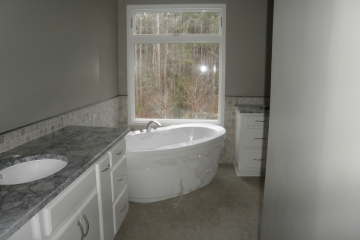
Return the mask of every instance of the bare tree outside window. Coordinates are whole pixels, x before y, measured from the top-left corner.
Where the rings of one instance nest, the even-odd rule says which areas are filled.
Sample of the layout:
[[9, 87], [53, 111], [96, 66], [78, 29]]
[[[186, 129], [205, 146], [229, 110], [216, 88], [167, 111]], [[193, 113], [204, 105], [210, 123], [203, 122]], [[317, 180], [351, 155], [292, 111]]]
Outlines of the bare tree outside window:
[[[135, 119], [194, 119], [219, 121], [219, 89], [223, 89], [223, 84], [220, 85], [220, 79], [224, 79], [223, 70], [224, 63], [223, 46], [222, 17], [218, 5], [214, 7], [215, 11], [204, 10], [200, 7], [195, 11], [190, 10], [191, 6], [184, 11], [178, 9], [172, 12], [169, 4], [169, 9], [163, 10], [150, 7], [142, 6], [145, 10], [134, 10], [131, 20], [131, 60], [132, 64], [129, 70], [133, 72], [130, 79], [133, 93], [132, 104]], [[213, 6], [207, 5], [209, 9]]]
[[189, 12], [177, 13], [165, 12], [163, 13], [139, 13], [135, 14], [135, 34], [141, 35], [152, 34], [172, 34], [176, 33], [187, 34], [219, 34], [219, 12]]
[[[159, 43], [155, 44], [135, 44], [135, 73], [136, 109], [135, 114], [137, 118], [157, 118], [186, 119], [191, 118], [212, 119], [217, 118], [218, 79], [219, 57], [219, 44], [203, 44], [199, 43], [185, 44], [162, 44]], [[136, 30], [136, 34], [172, 34], [176, 33], [187, 34], [211, 34], [219, 32], [219, 14], [206, 12], [196, 13], [144, 13], [135, 15]]]

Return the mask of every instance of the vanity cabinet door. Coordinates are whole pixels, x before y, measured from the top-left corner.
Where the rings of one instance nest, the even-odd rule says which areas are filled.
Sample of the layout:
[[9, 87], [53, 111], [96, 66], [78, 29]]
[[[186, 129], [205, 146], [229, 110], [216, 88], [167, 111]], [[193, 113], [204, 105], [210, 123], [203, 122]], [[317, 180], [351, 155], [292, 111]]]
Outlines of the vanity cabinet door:
[[98, 196], [95, 191], [95, 194], [92, 194], [87, 200], [82, 211], [80, 213], [80, 221], [86, 235], [83, 240], [97, 240], [101, 239], [100, 236], [100, 226], [99, 215], [98, 200]]
[[76, 210], [79, 205], [86, 197], [92, 190], [96, 185], [96, 179], [95, 168], [91, 167], [84, 173], [66, 189], [46, 206], [44, 208], [41, 212], [42, 219], [43, 225], [43, 231], [45, 234], [45, 236], [50, 236], [54, 230], [58, 228], [65, 219]]
[[58, 231], [56, 231], [54, 235], [51, 239], [52, 240], [71, 240], [69, 239], [77, 240], [81, 240], [82, 238], [82, 233], [80, 228], [77, 224], [77, 223], [80, 219], [79, 220], [79, 215], [76, 211], [75, 213], [71, 215], [71, 216]]
[[100, 240], [100, 226], [99, 217], [98, 198], [96, 189], [94, 189], [82, 203], [79, 208], [75, 209], [68, 219], [56, 230], [50, 240]]

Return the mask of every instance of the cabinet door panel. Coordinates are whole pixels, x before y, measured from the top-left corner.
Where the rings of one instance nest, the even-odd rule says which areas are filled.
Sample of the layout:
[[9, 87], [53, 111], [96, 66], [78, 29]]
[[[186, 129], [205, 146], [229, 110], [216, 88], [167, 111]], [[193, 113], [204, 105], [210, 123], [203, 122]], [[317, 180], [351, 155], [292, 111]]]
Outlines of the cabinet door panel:
[[80, 221], [84, 229], [84, 233], [87, 233], [86, 238], [85, 236], [84, 240], [99, 240], [100, 238], [100, 224], [99, 215], [98, 196], [95, 190], [90, 196], [86, 202], [85, 201], [84, 207], [80, 214]]
[[66, 219], [64, 223], [56, 230], [50, 240], [82, 240], [82, 233], [87, 234], [85, 240], [100, 240], [100, 226], [99, 217], [98, 198], [96, 189], [93, 189], [77, 209], [73, 213], [70, 217]]
[[50, 239], [53, 240], [81, 240], [82, 238], [81, 239], [82, 234], [80, 228], [77, 223], [79, 219], [79, 216], [77, 212], [76, 212], [72, 214], [72, 215], [60, 228], [55, 231], [54, 236]]
[[45, 227], [45, 233], [48, 237], [52, 232], [53, 230], [57, 228], [62, 221], [66, 218], [85, 197], [91, 190], [96, 184], [95, 168], [91, 167], [65, 190], [46, 206], [43, 211], [43, 215]]

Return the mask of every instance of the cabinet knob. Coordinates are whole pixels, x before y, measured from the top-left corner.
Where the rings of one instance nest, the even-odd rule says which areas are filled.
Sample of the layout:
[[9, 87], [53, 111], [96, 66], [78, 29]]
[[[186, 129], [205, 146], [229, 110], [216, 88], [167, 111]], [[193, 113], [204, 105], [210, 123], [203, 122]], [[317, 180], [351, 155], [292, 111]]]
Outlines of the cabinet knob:
[[123, 149], [118, 153], [117, 154], [117, 155], [121, 155], [123, 153]]

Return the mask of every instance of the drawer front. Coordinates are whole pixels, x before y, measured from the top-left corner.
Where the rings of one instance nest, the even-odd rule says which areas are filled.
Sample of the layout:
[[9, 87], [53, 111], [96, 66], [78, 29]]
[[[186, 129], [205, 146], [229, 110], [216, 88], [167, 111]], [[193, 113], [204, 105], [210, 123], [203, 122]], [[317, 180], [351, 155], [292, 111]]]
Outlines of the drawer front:
[[254, 148], [265, 148], [267, 147], [267, 143], [268, 129], [266, 128], [260, 128], [258, 129], [245, 129], [244, 133], [245, 141], [245, 147]]
[[115, 202], [113, 206], [114, 226], [114, 234], [116, 234], [127, 213], [129, 208], [128, 197], [128, 189], [127, 185], [126, 185], [123, 191]]
[[126, 153], [126, 144], [125, 139], [123, 139], [112, 148], [109, 151], [110, 157], [110, 161], [111, 167], [113, 166], [122, 159], [123, 155], [124, 157]]
[[111, 176], [112, 194], [112, 202], [114, 202], [118, 197], [125, 187], [126, 186], [128, 177], [127, 176], [127, 167], [125, 155], [122, 160], [116, 164], [111, 172]]
[[266, 166], [266, 150], [245, 150], [244, 155], [244, 167], [247, 168], [265, 168]]
[[247, 116], [246, 119], [246, 126], [268, 126], [269, 122], [269, 116], [267, 115], [261, 114], [257, 114], [255, 115]]
[[91, 167], [68, 187], [58, 196], [53, 200], [43, 209], [43, 213], [45, 233], [48, 237], [54, 229], [64, 220], [96, 185], [96, 181], [95, 168]]

